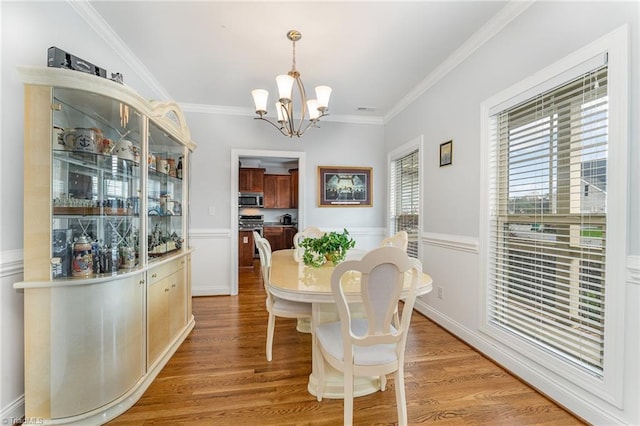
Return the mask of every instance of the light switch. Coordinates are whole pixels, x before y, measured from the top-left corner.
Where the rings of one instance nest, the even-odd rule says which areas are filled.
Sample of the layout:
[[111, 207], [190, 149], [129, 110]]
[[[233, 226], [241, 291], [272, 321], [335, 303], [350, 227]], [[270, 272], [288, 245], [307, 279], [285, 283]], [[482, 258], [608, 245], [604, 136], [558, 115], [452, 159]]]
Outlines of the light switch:
[[209, 206], [208, 210], [208, 214], [211, 216], [215, 216], [216, 212], [215, 206]]
[[243, 237], [243, 242], [244, 244], [248, 244], [249, 240], [250, 239], [246, 236]]

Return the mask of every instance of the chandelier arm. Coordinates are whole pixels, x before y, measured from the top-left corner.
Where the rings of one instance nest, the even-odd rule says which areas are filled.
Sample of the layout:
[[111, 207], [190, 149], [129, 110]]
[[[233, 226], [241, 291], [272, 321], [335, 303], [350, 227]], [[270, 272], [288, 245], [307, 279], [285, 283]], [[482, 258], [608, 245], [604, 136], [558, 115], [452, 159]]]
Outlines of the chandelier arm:
[[309, 121], [302, 131], [298, 131], [298, 132], [297, 136], [299, 137], [303, 135], [309, 127], [318, 127], [315, 121]]
[[290, 137], [292, 136], [284, 131], [283, 130], [284, 126], [278, 125], [273, 122], [270, 120], [261, 116], [259, 117], [254, 117], [254, 119], [258, 120], [262, 120], [270, 124], [279, 130], [284, 136], [288, 136]]
[[281, 128], [286, 129], [286, 133], [282, 132], [287, 136], [291, 137], [295, 134], [295, 130], [293, 122], [293, 109], [292, 102], [290, 102], [285, 105], [281, 103], [279, 106], [281, 110], [282, 116], [287, 118], [281, 124]]
[[[305, 117], [307, 114], [307, 101], [306, 92], [303, 83], [299, 74], [295, 78], [297, 85], [299, 93], [300, 98], [301, 108], [300, 116], [296, 131], [297, 134], [301, 135], [304, 131], [300, 132], [300, 128], [301, 129], [304, 122]], [[308, 128], [308, 126], [304, 129]]]

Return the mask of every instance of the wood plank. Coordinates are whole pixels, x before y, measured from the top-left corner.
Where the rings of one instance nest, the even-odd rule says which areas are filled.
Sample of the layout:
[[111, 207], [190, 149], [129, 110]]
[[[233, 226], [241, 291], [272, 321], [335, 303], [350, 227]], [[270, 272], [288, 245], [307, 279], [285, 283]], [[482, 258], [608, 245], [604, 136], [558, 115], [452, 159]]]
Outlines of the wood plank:
[[[342, 424], [343, 404], [341, 400], [325, 399], [319, 402], [307, 392], [308, 375], [311, 371], [311, 335], [297, 332], [295, 320], [277, 318], [272, 362], [267, 362], [265, 352], [267, 314], [264, 305], [264, 294], [257, 260], [254, 267], [240, 269], [240, 292], [238, 296], [197, 297], [192, 300], [196, 327], [136, 405], [107, 424], [112, 425], [245, 425]], [[409, 424], [436, 422], [445, 425], [583, 425], [583, 422], [420, 314], [414, 313], [406, 352], [405, 381]], [[393, 378], [389, 376], [387, 390], [354, 399], [354, 424], [392, 424], [397, 422]]]

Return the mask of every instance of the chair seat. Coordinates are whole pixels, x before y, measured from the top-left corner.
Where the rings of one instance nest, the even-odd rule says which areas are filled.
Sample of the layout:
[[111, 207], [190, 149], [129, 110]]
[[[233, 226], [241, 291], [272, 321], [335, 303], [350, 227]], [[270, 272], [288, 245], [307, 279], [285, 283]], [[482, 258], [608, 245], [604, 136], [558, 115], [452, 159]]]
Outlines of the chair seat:
[[312, 312], [310, 303], [298, 302], [291, 301], [278, 298], [272, 295], [272, 304], [271, 309], [273, 314], [282, 317], [298, 318], [303, 317], [311, 317]]
[[[354, 345], [353, 351], [354, 357], [354, 364], [363, 366], [370, 365], [387, 364], [398, 360], [395, 344], [379, 344], [368, 346], [358, 346]], [[317, 326], [315, 330], [317, 338], [326, 352], [330, 354], [333, 358], [343, 361], [343, 337], [339, 320], [338, 322], [324, 323]], [[367, 334], [368, 323], [366, 319], [352, 319], [351, 328], [354, 334], [358, 336], [363, 336]], [[393, 326], [391, 330], [395, 333]]]

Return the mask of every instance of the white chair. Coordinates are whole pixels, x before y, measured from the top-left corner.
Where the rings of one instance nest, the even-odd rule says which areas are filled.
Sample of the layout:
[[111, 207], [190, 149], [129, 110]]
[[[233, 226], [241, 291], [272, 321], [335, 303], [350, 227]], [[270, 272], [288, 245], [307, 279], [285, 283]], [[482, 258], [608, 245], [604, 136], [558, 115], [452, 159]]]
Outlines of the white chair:
[[309, 237], [316, 238], [321, 237], [325, 233], [318, 228], [314, 226], [310, 226], [300, 231], [295, 234], [293, 240], [295, 250], [301, 249], [300, 244], [304, 239]]
[[[416, 259], [410, 258], [402, 249], [395, 247], [380, 247], [369, 252], [360, 260], [345, 261], [337, 266], [332, 274], [332, 291], [341, 321], [314, 325], [317, 351], [323, 356], [319, 363], [319, 374], [317, 394], [318, 401], [322, 399], [325, 361], [331, 366], [344, 374], [344, 425], [351, 425], [353, 420], [353, 396], [354, 376], [380, 376], [380, 389], [384, 392], [386, 385], [386, 374], [394, 373], [398, 421], [399, 425], [407, 425], [407, 414], [404, 384], [404, 354], [408, 331], [416, 296], [416, 290], [422, 270], [420, 262]], [[361, 296], [365, 311], [365, 318], [358, 318], [352, 315], [349, 304], [342, 289], [341, 280], [348, 271], [361, 271]], [[411, 284], [405, 300], [399, 328], [393, 326], [392, 319], [400, 299], [407, 270], [412, 272]]]
[[259, 253], [263, 283], [266, 294], [266, 308], [269, 314], [267, 328], [266, 355], [268, 361], [272, 361], [272, 350], [275, 327], [275, 316], [289, 318], [311, 318], [311, 305], [307, 303], [289, 301], [278, 298], [270, 293], [268, 286], [270, 274], [272, 249], [268, 240], [262, 237], [254, 230], [254, 241]]
[[397, 247], [403, 249], [406, 253], [408, 246], [408, 233], [403, 230], [398, 232], [394, 235], [386, 238], [382, 240], [381, 246], [390, 246]]
[[[406, 231], [402, 230], [393, 235], [386, 238], [381, 242], [381, 246], [389, 246], [396, 247], [400, 248], [406, 252], [408, 247], [408, 234]], [[394, 326], [399, 327], [399, 318], [397, 310], [395, 311], [393, 322]]]

